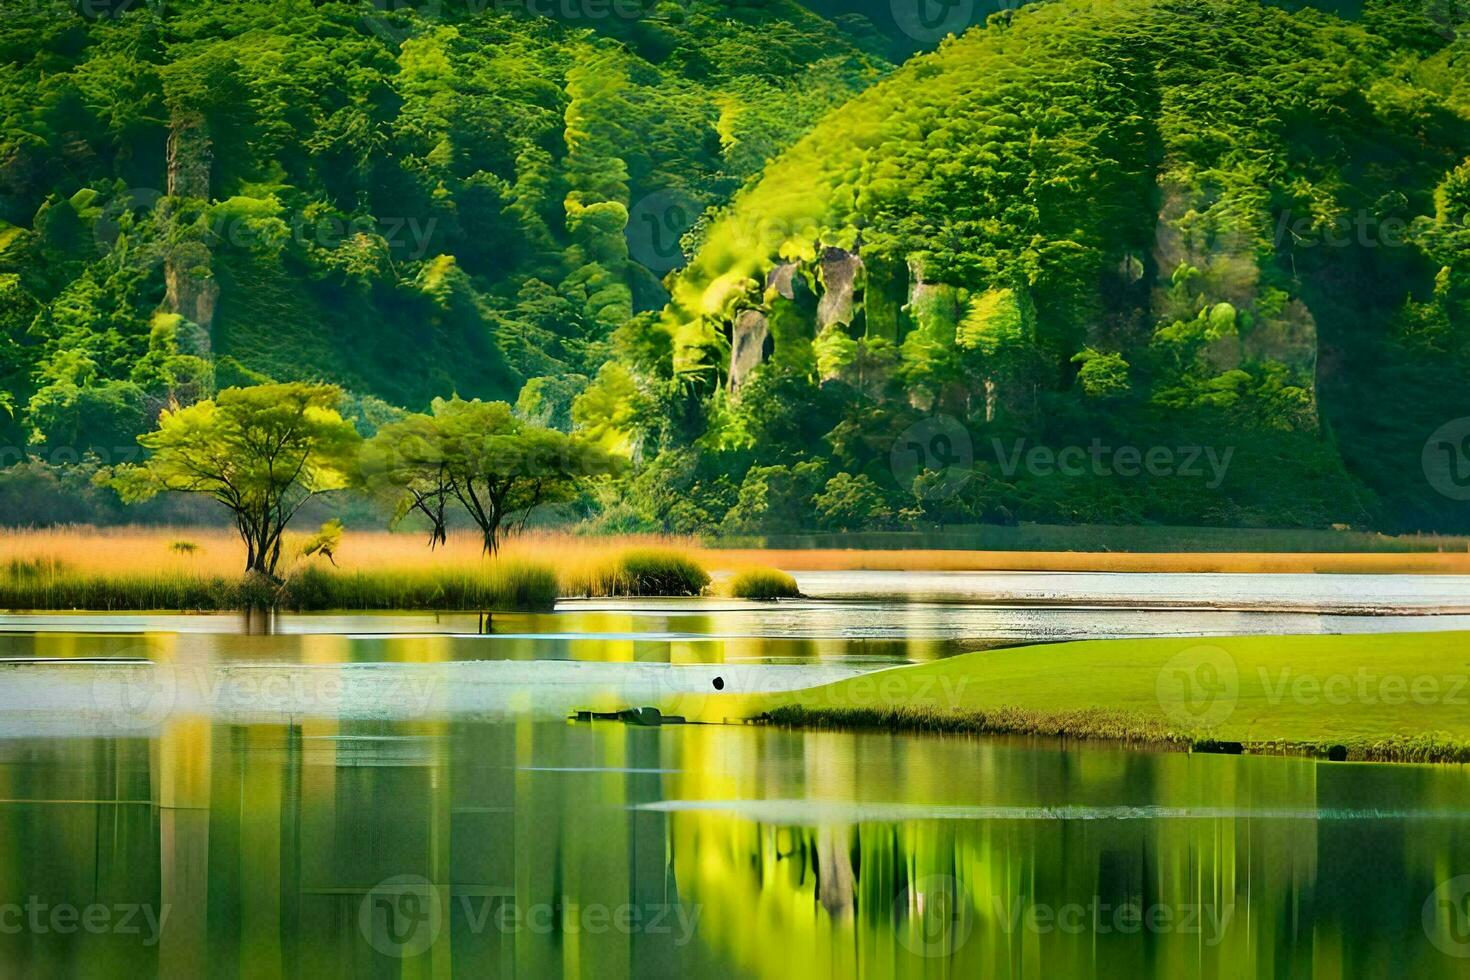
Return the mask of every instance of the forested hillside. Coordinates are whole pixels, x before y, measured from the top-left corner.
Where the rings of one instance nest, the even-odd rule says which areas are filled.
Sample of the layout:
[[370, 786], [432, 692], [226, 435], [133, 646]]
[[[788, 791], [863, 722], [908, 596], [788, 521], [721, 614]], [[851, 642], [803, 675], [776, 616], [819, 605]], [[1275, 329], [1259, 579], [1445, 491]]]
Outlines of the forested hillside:
[[[639, 318], [620, 333], [620, 361], [577, 406], [583, 424], [642, 453], [645, 476], [622, 501], [628, 521], [673, 513], [684, 525], [739, 529], [1006, 520], [1466, 528], [1465, 503], [1426, 475], [1426, 443], [1437, 428], [1470, 410], [1470, 38], [1463, 6], [1370, 2], [1354, 22], [1310, 9], [1293, 13], [1245, 0], [1059, 0], [994, 15], [987, 26], [917, 58], [830, 116], [773, 164], [713, 222], [662, 315]], [[932, 472], [905, 467], [897, 447], [916, 444]]]
[[888, 60], [932, 45], [897, 5], [787, 0], [621, 2], [593, 9], [433, 0], [415, 5], [329, 0], [123, 0], [85, 5], [37, 0], [0, 23], [0, 468], [29, 453], [54, 463], [131, 446], [166, 405], [269, 379], [339, 383], [363, 432], [443, 395], [507, 400], [529, 421], [577, 431], [634, 463], [580, 506], [602, 528], [743, 532], [1023, 521], [1467, 530], [1470, 451], [1470, 344], [1470, 31], [1466, 0], [1375, 0], [1330, 11], [1246, 0], [1067, 0], [993, 5], [987, 22], [893, 68]]
[[882, 74], [887, 64], [858, 46], [863, 32], [838, 28], [790, 0], [600, 6], [601, 16], [559, 20], [533, 16], [518, 5], [442, 1], [419, 5], [299, 0], [190, 0], [73, 4], [38, 0], [7, 11], [0, 28], [0, 444], [60, 459], [132, 445], [164, 404], [264, 378], [332, 380], [361, 398], [357, 413], [369, 423], [393, 405], [422, 410], [435, 395], [515, 399], [525, 380], [550, 377], [527, 394], [534, 411], [564, 423], [571, 394], [606, 358], [609, 333], [633, 314], [665, 303], [660, 277], [683, 261], [679, 240], [708, 205], [722, 201], [825, 112]]

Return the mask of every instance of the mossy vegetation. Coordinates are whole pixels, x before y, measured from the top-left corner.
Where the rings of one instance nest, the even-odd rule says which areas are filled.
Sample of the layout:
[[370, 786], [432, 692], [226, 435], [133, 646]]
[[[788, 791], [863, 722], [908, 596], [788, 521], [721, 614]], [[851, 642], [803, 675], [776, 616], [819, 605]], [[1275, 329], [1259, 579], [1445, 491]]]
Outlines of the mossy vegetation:
[[758, 567], [743, 569], [735, 573], [722, 587], [732, 597], [759, 600], [769, 600], [785, 598], [797, 598], [801, 596], [797, 582], [790, 574], [775, 568]]
[[1009, 733], [1120, 740], [1207, 751], [1286, 752], [1390, 761], [1470, 762], [1470, 633], [1437, 632], [1361, 635], [1194, 638], [1088, 641], [1019, 647], [961, 655], [932, 663], [882, 671], [798, 692], [765, 695], [735, 693], [710, 699], [702, 719], [762, 718], [781, 724], [925, 731]]

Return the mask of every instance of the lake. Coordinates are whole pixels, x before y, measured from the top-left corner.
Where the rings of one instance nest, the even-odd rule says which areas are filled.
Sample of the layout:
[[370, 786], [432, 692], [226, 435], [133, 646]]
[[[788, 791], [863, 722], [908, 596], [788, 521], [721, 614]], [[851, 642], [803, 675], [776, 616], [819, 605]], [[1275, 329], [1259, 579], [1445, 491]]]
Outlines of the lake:
[[[1000, 606], [949, 596], [899, 604], [875, 598], [759, 605], [719, 601], [566, 603], [550, 616], [495, 616], [487, 636], [475, 616], [281, 616], [266, 624], [229, 616], [0, 615], [0, 974], [7, 976], [656, 976], [1129, 977], [1464, 976], [1470, 967], [1470, 767], [1330, 763], [1298, 758], [1188, 754], [1017, 738], [788, 731], [748, 725], [651, 727], [565, 720], [570, 707], [626, 706], [656, 693], [703, 697], [716, 677], [728, 688], [794, 686], [1002, 643], [1104, 636], [1465, 628], [1460, 614], [1359, 617], [1340, 613], [1333, 581], [1269, 589], [1295, 598], [1289, 611], [1233, 583], [1234, 609], [1188, 609], [1192, 585], [1178, 580], [1141, 586], [1183, 602], [1138, 609], [1080, 580], [1069, 608], [1008, 595]], [[1421, 610], [1442, 609], [1443, 583], [1399, 581], [1392, 595]], [[899, 588], [860, 575], [862, 590]], [[1066, 598], [1067, 580], [1044, 587]]]

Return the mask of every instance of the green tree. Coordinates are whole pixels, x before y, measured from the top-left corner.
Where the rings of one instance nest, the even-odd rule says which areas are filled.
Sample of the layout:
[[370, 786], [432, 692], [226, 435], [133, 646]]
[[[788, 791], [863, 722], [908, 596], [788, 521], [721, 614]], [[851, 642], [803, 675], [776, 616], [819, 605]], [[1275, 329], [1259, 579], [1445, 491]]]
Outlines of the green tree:
[[836, 530], [862, 529], [885, 523], [892, 517], [879, 487], [870, 477], [860, 474], [855, 476], [844, 472], [838, 474], [828, 481], [823, 491], [813, 497], [813, 505], [818, 521], [825, 527]]
[[398, 513], [405, 514], [415, 511], [429, 518], [435, 530], [431, 543], [443, 540], [444, 508], [451, 499], [459, 503], [481, 531], [485, 552], [496, 553], [505, 532], [522, 530], [532, 511], [542, 504], [572, 499], [583, 479], [620, 472], [622, 460], [588, 441], [532, 424], [515, 416], [508, 403], [454, 400], [435, 400], [432, 415], [415, 415], [384, 427], [368, 444], [364, 460], [373, 470], [371, 479], [399, 489]]
[[431, 549], [447, 540], [446, 510], [455, 493], [441, 442], [438, 421], [433, 415], [415, 414], [382, 426], [363, 446], [361, 470], [366, 487], [371, 491], [390, 498], [394, 507], [391, 525], [395, 526], [411, 515], [416, 514], [426, 519], [430, 526], [429, 545]]
[[354, 480], [360, 436], [339, 411], [342, 393], [336, 386], [290, 383], [226, 389], [216, 399], [161, 413], [157, 430], [137, 438], [152, 454], [145, 463], [117, 468], [109, 480], [127, 502], [143, 501], [165, 491], [201, 493], [218, 501], [230, 510], [247, 552], [246, 571], [275, 578], [285, 528], [304, 503], [318, 494], [345, 488]]

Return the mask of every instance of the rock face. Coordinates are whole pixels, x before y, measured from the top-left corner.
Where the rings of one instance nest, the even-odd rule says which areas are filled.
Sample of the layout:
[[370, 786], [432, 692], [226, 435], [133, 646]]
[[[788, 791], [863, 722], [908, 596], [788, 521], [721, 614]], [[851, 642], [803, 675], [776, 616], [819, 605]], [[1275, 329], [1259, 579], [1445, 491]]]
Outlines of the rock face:
[[788, 300], [795, 299], [794, 280], [798, 266], [793, 262], [786, 262], [775, 265], [768, 273], [766, 279], [766, 290], [774, 289], [778, 295]]
[[770, 333], [766, 314], [759, 310], [748, 309], [737, 314], [733, 327], [731, 342], [731, 356], [728, 381], [730, 392], [736, 392], [752, 370], [763, 362], [769, 354]]
[[820, 259], [819, 269], [823, 292], [818, 306], [816, 328], [818, 333], [835, 324], [847, 325], [853, 322], [856, 290], [859, 278], [863, 270], [863, 262], [857, 254], [843, 249], [830, 247], [825, 249]]
[[[174, 115], [167, 145], [167, 172], [170, 207], [180, 209], [207, 204], [210, 194], [210, 171], [212, 160], [212, 143], [207, 120], [199, 113], [180, 112]], [[184, 239], [167, 251], [164, 272], [166, 293], [162, 308], [166, 312], [178, 314], [207, 331], [212, 326], [220, 288], [210, 273], [211, 256], [207, 243], [197, 239]]]

